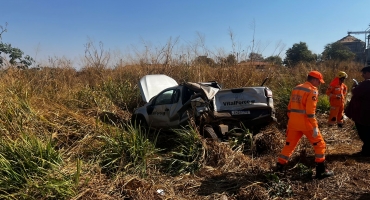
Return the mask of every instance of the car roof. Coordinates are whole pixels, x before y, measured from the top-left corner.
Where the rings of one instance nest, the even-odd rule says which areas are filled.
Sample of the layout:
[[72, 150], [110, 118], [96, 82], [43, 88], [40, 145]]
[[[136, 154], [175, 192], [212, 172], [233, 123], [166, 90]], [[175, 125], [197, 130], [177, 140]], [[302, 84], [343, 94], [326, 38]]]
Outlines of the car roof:
[[155, 74], [151, 75], [147, 75], [141, 78], [139, 82], [139, 87], [142, 98], [144, 102], [149, 102], [149, 100], [163, 90], [172, 87], [177, 86], [178, 84], [174, 79], [166, 75], [162, 74]]

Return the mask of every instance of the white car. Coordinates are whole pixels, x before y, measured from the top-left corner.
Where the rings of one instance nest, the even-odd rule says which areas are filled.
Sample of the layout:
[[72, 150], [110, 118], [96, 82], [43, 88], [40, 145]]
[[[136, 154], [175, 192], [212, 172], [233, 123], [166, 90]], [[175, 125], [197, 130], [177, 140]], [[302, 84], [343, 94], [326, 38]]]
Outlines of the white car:
[[156, 75], [147, 75], [141, 78], [139, 82], [139, 86], [142, 97], [146, 104], [136, 109], [132, 116], [132, 122], [140, 125], [158, 129], [167, 129], [180, 128], [188, 124], [189, 117], [193, 118], [196, 124], [200, 129], [204, 136], [215, 139], [231, 135], [235, 135], [235, 130], [244, 128], [249, 128], [254, 131], [275, 121], [275, 111], [273, 106], [272, 91], [268, 88], [263, 86], [253, 87], [246, 87], [230, 89], [221, 89], [221, 87], [216, 81], [197, 83], [187, 82], [179, 84], [173, 79], [165, 75], [158, 74]]

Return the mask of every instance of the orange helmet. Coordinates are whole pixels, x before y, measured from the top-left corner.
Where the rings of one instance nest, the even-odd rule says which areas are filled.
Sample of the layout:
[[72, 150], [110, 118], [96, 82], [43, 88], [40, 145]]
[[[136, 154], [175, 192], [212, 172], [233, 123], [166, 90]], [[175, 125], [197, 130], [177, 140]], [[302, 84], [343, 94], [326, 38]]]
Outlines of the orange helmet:
[[349, 76], [343, 71], [339, 71], [337, 77], [341, 79], [342, 78], [346, 78]]

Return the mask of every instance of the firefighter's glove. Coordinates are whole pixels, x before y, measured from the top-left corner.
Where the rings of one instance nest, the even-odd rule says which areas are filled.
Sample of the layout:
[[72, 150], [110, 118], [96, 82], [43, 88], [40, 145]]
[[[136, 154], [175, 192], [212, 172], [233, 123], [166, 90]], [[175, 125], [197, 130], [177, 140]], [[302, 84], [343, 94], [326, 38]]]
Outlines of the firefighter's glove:
[[312, 135], [315, 139], [317, 137], [319, 132], [318, 127], [314, 127], [313, 130], [313, 135]]

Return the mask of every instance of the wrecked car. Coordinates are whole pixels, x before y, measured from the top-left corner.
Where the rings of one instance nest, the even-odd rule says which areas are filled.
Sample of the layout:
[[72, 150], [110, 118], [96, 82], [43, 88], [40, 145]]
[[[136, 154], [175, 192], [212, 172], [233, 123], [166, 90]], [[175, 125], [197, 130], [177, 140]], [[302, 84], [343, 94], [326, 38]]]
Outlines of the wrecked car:
[[255, 133], [261, 128], [271, 123], [276, 121], [272, 95], [272, 91], [267, 87], [263, 86], [251, 87], [245, 87], [229, 89], [224, 89], [215, 81], [195, 83], [193, 82], [185, 82], [179, 85], [173, 78], [160, 74], [154, 75], [147, 75], [141, 78], [139, 82], [140, 92], [145, 105], [136, 109], [132, 116], [132, 122], [144, 126], [157, 129], [172, 129], [184, 127], [192, 120], [200, 129], [201, 134], [206, 137], [217, 139], [233, 136], [240, 134], [240, 130], [247, 128], [251, 130]]

